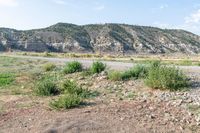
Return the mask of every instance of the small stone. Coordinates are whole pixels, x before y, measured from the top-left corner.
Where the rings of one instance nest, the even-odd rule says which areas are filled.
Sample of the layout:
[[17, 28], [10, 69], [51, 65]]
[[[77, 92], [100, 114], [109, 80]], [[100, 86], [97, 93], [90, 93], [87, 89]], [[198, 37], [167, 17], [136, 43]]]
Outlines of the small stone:
[[120, 120], [122, 121], [126, 118], [123, 117], [121, 117]]
[[152, 119], [155, 119], [155, 116], [154, 115], [150, 115], [151, 120]]
[[184, 130], [185, 129], [181, 126], [180, 125], [180, 130]]
[[87, 110], [82, 113], [91, 113], [91, 111]]
[[140, 102], [145, 103], [148, 101], [145, 99]]

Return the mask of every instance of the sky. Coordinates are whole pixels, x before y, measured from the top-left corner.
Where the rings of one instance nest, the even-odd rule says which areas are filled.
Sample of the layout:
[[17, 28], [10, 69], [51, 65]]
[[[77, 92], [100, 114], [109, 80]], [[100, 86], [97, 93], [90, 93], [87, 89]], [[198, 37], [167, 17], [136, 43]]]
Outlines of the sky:
[[174, 29], [182, 29], [187, 30], [200, 35], [200, 0], [0, 0], [0, 27], [14, 28], [19, 30], [23, 30], [47, 27], [51, 25], [55, 24], [59, 22], [70, 23], [81, 25], [88, 24], [118, 23], [122, 23], [136, 25], [154, 26], [154, 27]]

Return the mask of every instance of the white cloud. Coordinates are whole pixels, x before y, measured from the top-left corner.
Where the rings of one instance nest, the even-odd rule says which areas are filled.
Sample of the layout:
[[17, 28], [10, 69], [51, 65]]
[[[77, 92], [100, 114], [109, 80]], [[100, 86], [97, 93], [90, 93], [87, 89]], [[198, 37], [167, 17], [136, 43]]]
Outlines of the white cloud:
[[4, 6], [15, 7], [19, 5], [20, 4], [16, 1], [18, 0], [0, 0], [0, 6]]
[[159, 7], [160, 9], [164, 9], [170, 7], [166, 4], [164, 4]]
[[66, 5], [67, 4], [66, 1], [62, 0], [53, 0], [54, 3], [61, 5]]
[[96, 10], [100, 11], [105, 9], [105, 6], [103, 5], [101, 5], [94, 8], [94, 10]]
[[197, 10], [197, 11], [193, 13], [189, 16], [185, 17], [185, 22], [186, 24], [193, 23], [195, 24], [200, 23], [200, 9]]

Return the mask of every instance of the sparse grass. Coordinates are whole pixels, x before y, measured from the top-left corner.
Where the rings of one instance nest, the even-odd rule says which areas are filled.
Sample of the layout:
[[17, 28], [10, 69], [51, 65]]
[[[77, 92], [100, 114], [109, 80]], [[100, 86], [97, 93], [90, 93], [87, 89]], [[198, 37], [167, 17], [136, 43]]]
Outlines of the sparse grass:
[[88, 70], [84, 70], [81, 74], [81, 76], [85, 77], [90, 76], [93, 74], [90, 69], [86, 69]]
[[97, 61], [98, 62], [93, 62], [93, 63], [91, 67], [91, 71], [93, 74], [98, 73], [100, 73], [105, 70], [106, 66], [106, 65], [101, 62]]
[[13, 83], [14, 79], [15, 81], [15, 76], [13, 74], [9, 73], [0, 73], [0, 87], [6, 86], [7, 85], [11, 85], [9, 84]]
[[184, 66], [189, 66], [193, 65], [193, 62], [190, 60], [183, 60], [181, 61], [177, 64]]
[[83, 98], [87, 98], [91, 97], [91, 93], [92, 94], [89, 90], [85, 89], [81, 88], [83, 87], [78, 86], [78, 84], [76, 82], [68, 80], [66, 80], [63, 84], [62, 90], [64, 93], [65, 94], [75, 94]]
[[48, 72], [49, 71], [53, 71], [56, 67], [56, 65], [52, 63], [48, 63], [43, 66], [44, 71]]
[[92, 92], [77, 85], [77, 83], [73, 81], [68, 80], [63, 83], [62, 92], [64, 95], [59, 98], [58, 100], [51, 102], [50, 101], [50, 106], [57, 109], [67, 109], [75, 107], [79, 105], [83, 102], [84, 99], [94, 97], [98, 95], [99, 95], [99, 93], [95, 91], [96, 92]]
[[82, 101], [81, 97], [75, 94], [65, 94], [65, 95], [60, 97], [59, 99], [52, 102], [50, 102], [50, 106], [53, 108], [58, 109], [68, 109], [79, 106], [80, 105]]
[[128, 80], [132, 78], [136, 79], [141, 78], [145, 78], [148, 72], [147, 67], [143, 65], [136, 65], [136, 66], [126, 71], [122, 72], [116, 71], [112, 71], [108, 72], [108, 77], [110, 80], [117, 81], [124, 80]]
[[80, 72], [83, 70], [82, 64], [80, 62], [74, 61], [72, 62], [67, 63], [65, 67], [64, 68], [64, 73], [67, 74], [71, 73]]
[[187, 78], [183, 73], [182, 71], [175, 67], [170, 67], [163, 65], [163, 66], [158, 62], [153, 62], [150, 67], [148, 71], [148, 75], [145, 81], [146, 85], [155, 89], [168, 89], [172, 91], [175, 91], [183, 88], [188, 86]]
[[137, 78], [144, 77], [142, 78], [146, 77], [147, 73], [147, 68], [145, 66], [141, 65], [136, 65], [136, 66], [122, 73], [122, 80], [128, 80], [132, 78], [139, 79]]
[[113, 81], [118, 81], [122, 80], [122, 73], [120, 71], [116, 71], [112, 70], [108, 72], [108, 79], [112, 80]]
[[35, 91], [37, 95], [42, 96], [50, 96], [57, 95], [59, 92], [59, 90], [54, 80], [51, 80], [53, 79], [47, 76], [45, 77], [44, 77], [37, 82], [36, 84]]

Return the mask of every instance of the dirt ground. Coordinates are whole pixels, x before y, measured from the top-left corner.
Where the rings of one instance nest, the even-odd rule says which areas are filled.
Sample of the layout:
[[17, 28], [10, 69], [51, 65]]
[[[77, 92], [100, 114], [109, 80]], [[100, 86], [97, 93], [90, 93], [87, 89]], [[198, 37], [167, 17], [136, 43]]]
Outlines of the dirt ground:
[[[13, 88], [0, 90], [0, 133], [148, 133], [200, 133], [200, 86], [199, 81], [200, 73], [196, 72], [191, 72], [187, 74], [191, 77], [191, 82], [194, 83], [188, 90], [181, 92], [173, 92], [157, 90], [153, 90], [145, 86], [142, 80], [118, 81], [114, 82], [108, 80], [104, 74], [95, 75], [88, 77], [81, 77], [79, 73], [67, 75], [63, 78], [72, 79], [78, 82], [82, 87], [86, 87], [91, 90], [100, 92], [99, 96], [90, 99], [86, 101], [80, 106], [76, 108], [65, 110], [54, 110], [49, 107], [49, 102], [57, 97], [40, 97], [29, 94], [32, 91], [28, 91], [33, 83], [25, 73], [16, 81], [24, 85], [20, 87], [20, 93], [12, 93], [8, 90]], [[25, 61], [24, 66], [20, 66], [16, 71], [24, 72], [32, 70], [31, 68], [34, 68], [35, 62], [30, 62], [32, 63], [27, 69], [27, 64]], [[7, 70], [8, 66], [5, 66], [2, 70]], [[13, 65], [13, 70], [17, 69]]]

